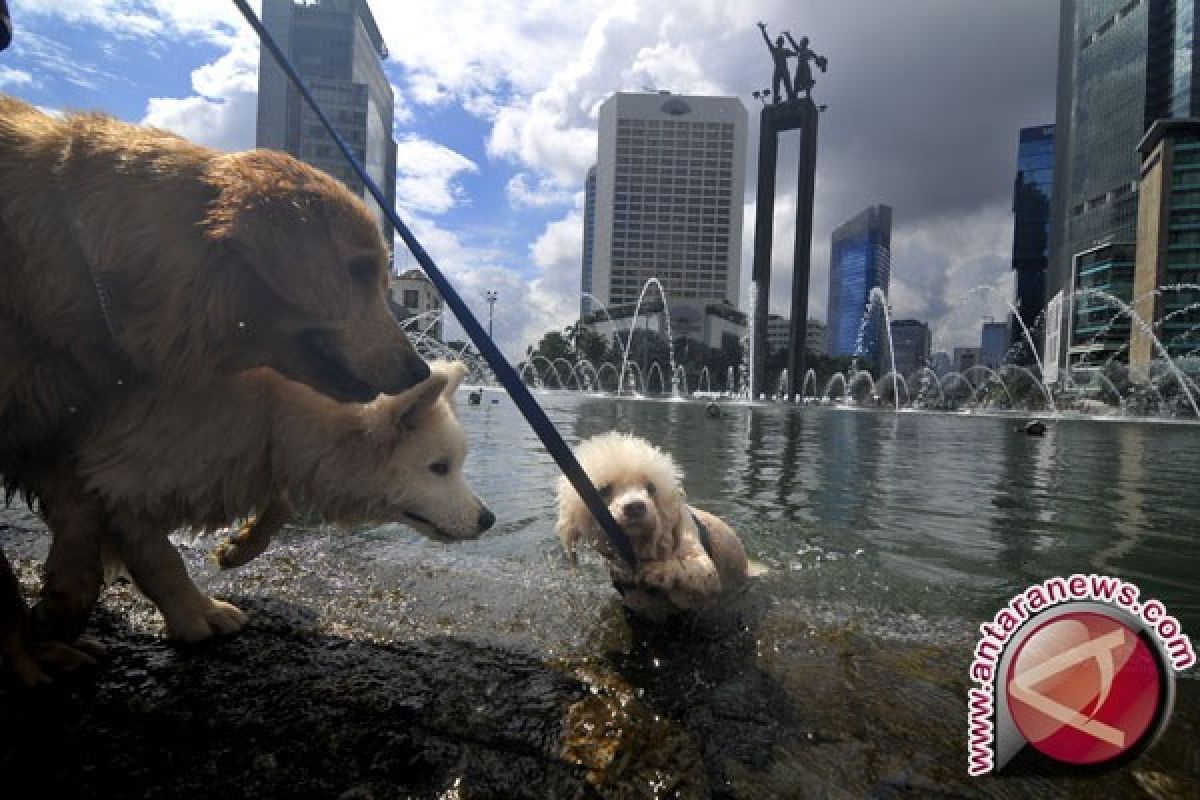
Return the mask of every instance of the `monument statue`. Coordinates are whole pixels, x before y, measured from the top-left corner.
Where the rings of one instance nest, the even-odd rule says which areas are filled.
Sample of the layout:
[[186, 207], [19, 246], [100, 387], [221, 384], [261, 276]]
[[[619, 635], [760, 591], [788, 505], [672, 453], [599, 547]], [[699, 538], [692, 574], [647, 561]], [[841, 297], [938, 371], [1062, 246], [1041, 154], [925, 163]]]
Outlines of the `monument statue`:
[[781, 82], [786, 92], [786, 101], [792, 101], [796, 99], [796, 93], [788, 68], [787, 59], [797, 54], [785, 46], [783, 36], [778, 36], [773, 44], [767, 32], [765, 24], [760, 20], [757, 24], [767, 46], [771, 53], [774, 64], [774, 70], [772, 80], [772, 91], [775, 103], [781, 102], [780, 86]]
[[811, 59], [823, 74], [827, 68], [827, 58], [816, 54], [808, 47], [809, 39], [803, 36], [798, 44], [789, 32], [785, 31], [784, 35], [795, 50], [797, 61], [793, 85], [795, 92], [805, 91], [805, 96], [811, 98], [811, 90], [815, 82], [808, 64]]
[[[760, 121], [760, 144], [758, 152], [757, 194], [753, 254], [753, 281], [755, 301], [751, 331], [751, 398], [773, 390], [765, 387], [766, 339], [770, 290], [776, 194], [777, 158], [781, 132], [798, 130], [800, 134], [792, 261], [791, 316], [788, 335], [787, 395], [796, 400], [803, 393], [806, 363], [807, 312], [810, 288], [817, 135], [819, 119], [826, 106], [816, 106], [811, 96], [814, 80], [810, 61], [825, 73], [828, 59], [810, 50], [807, 36], [797, 42], [787, 30], [772, 41], [764, 22], [756, 23], [773, 59], [773, 89], [754, 90], [753, 97], [764, 100]], [[798, 59], [793, 80], [788, 59]], [[774, 101], [769, 106], [764, 99], [773, 93]]]

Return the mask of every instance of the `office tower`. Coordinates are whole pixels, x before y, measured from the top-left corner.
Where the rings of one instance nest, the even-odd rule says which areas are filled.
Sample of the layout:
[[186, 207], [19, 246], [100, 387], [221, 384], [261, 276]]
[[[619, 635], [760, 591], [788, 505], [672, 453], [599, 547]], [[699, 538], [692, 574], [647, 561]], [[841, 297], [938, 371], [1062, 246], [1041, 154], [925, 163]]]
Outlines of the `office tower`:
[[884, 347], [884, 315], [882, 309], [873, 309], [864, 322], [870, 291], [877, 287], [888, 293], [890, 277], [890, 248], [892, 209], [885, 205], [877, 205], [866, 209], [832, 232], [826, 328], [826, 352], [832, 356], [859, 356], [877, 370], [882, 365], [878, 358]]
[[777, 314], [768, 314], [767, 327], [765, 338], [768, 350], [767, 355], [787, 350], [789, 346], [790, 326], [790, 320]]
[[[1055, 334], [1061, 344], [1055, 353], [1046, 348], [1047, 372], [1058, 373], [1058, 363], [1094, 368], [1122, 348], [1106, 340], [1097, 347], [1073, 328], [1095, 328], [1096, 317], [1108, 310], [1110, 318], [1118, 309], [1093, 295], [1075, 295], [1080, 286], [1110, 293], [1127, 302], [1131, 300], [1131, 269], [1125, 274], [1135, 244], [1138, 206], [1137, 187], [1141, 163], [1136, 147], [1155, 119], [1196, 116], [1198, 99], [1194, 36], [1198, 13], [1194, 0], [1061, 0], [1058, 83], [1055, 135], [1055, 175], [1051, 221], [1051, 258], [1048, 274], [1048, 295], [1060, 294], [1062, 327]], [[1076, 273], [1078, 267], [1093, 270], [1086, 276]], [[1100, 336], [1110, 341], [1109, 331]]]
[[950, 354], [943, 351], [936, 351], [931, 354], [930, 359], [930, 367], [937, 375], [941, 376], [951, 371], [953, 367], [953, 362]]
[[1005, 361], [1005, 356], [1010, 346], [1010, 340], [1008, 324], [1004, 322], [987, 321], [983, 323], [981, 334], [981, 350], [980, 363], [994, 369], [999, 368]]
[[981, 348], [977, 347], [955, 347], [953, 350], [953, 366], [954, 370], [960, 373], [964, 373], [972, 368], [981, 364], [982, 360]]
[[635, 303], [647, 279], [657, 277], [671, 299], [691, 300], [696, 307], [709, 303], [736, 306], [739, 292], [747, 113], [738, 98], [617, 92], [600, 106], [592, 279], [593, 293], [616, 315], [616, 306]]
[[[1189, 289], [1155, 292], [1156, 287], [1200, 285], [1200, 118], [1156, 120], [1139, 146], [1144, 168], [1140, 177], [1138, 227], [1133, 283], [1136, 314], [1150, 326], [1150, 331], [1137, 324], [1131, 331], [1130, 372], [1139, 380], [1149, 379], [1151, 362], [1162, 357], [1164, 350], [1172, 359], [1195, 353], [1200, 346], [1200, 291]], [[1159, 337], [1163, 349], [1159, 350], [1154, 344], [1151, 333]]]
[[594, 302], [589, 295], [593, 294], [593, 273], [595, 242], [596, 184], [596, 166], [594, 165], [588, 169], [585, 184], [585, 196], [581, 286], [580, 313], [582, 319], [593, 310]]
[[807, 351], [824, 354], [825, 325], [822, 321], [809, 318], [806, 321], [806, 335], [805, 342]]
[[[381, 65], [388, 52], [365, 0], [263, 0], [263, 23], [302, 77], [343, 140], [352, 149], [392, 206], [395, 200], [396, 148], [392, 135], [394, 101], [391, 86]], [[393, 236], [390, 222], [314, 114], [268, 52], [260, 56], [256, 147], [283, 150], [339, 179], [364, 199], [377, 218], [390, 248]]]
[[1044, 314], [1046, 299], [1046, 271], [1049, 258], [1050, 212], [1054, 174], [1054, 125], [1022, 128], [1019, 134], [1017, 166], [1013, 200], [1014, 226], [1012, 268], [1016, 272], [1014, 305], [1020, 318], [1010, 320], [1015, 362], [1023, 364], [1035, 364], [1035, 352], [1031, 352], [1022, 327], [1029, 330], [1039, 357], [1044, 335]]
[[[768, 348], [768, 355], [788, 350], [790, 342], [790, 319], [776, 314], [768, 314], [766, 340]], [[806, 349], [811, 352], [824, 353], [823, 344], [825, 333], [825, 324], [819, 320], [810, 319], [806, 321]]]
[[931, 332], [927, 323], [913, 319], [903, 319], [891, 321], [891, 333], [896, 371], [907, 379], [923, 367], [930, 366]]

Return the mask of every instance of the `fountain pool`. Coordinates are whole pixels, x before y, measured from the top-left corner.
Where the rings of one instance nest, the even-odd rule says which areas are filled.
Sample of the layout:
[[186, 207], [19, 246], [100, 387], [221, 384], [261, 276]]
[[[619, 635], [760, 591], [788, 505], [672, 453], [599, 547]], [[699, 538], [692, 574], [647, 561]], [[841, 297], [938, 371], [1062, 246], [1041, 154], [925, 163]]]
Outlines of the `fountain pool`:
[[[178, 541], [194, 577], [216, 595], [235, 598], [260, 621], [232, 641], [181, 659], [157, 639], [151, 613], [115, 639], [139, 635], [138, 649], [117, 647], [115, 674], [167, 680], [179, 671], [224, 688], [193, 691], [199, 718], [225, 718], [220, 735], [264, 741], [260, 728], [242, 729], [240, 679], [221, 671], [248, 658], [241, 672], [294, 688], [319, 709], [333, 702], [337, 729], [368, 743], [378, 726], [409, 725], [403, 757], [429, 766], [439, 786], [518, 787], [533, 796], [719, 797], [924, 796], [1121, 798], [1138, 795], [1148, 779], [1167, 797], [1196, 796], [1195, 743], [1200, 733], [1200, 681], [1186, 675], [1178, 684], [1174, 716], [1161, 742], [1132, 766], [1089, 777], [1016, 764], [1000, 778], [967, 778], [965, 686], [977, 628], [1017, 591], [1054, 575], [1093, 571], [1127, 578], [1164, 603], [1194, 637], [1200, 629], [1199, 493], [1189, 491], [1200, 471], [1200, 425], [1051, 417], [1044, 438], [1016, 433], [1014, 416], [849, 410], [788, 404], [723, 404], [724, 416], [708, 418], [703, 403], [665, 402], [547, 390], [538, 397], [569, 443], [610, 428], [636, 432], [671, 451], [686, 471], [689, 501], [726, 517], [769, 571], [713, 618], [678, 628], [652, 628], [627, 618], [594, 557], [572, 573], [553, 534], [555, 467], [504, 393], [489, 390], [484, 404], [459, 407], [471, 447], [466, 472], [499, 521], [480, 541], [447, 547], [393, 525], [337, 534], [318, 527], [291, 526], [262, 557], [234, 573], [220, 573], [207, 561], [211, 540]], [[37, 529], [16, 506], [4, 513], [19, 552], [36, 551]], [[295, 674], [278, 665], [315, 658], [338, 666]], [[269, 741], [283, 764], [303, 740]], [[347, 713], [335, 703], [373, 692]], [[190, 684], [183, 680], [163, 698], [181, 697]]]

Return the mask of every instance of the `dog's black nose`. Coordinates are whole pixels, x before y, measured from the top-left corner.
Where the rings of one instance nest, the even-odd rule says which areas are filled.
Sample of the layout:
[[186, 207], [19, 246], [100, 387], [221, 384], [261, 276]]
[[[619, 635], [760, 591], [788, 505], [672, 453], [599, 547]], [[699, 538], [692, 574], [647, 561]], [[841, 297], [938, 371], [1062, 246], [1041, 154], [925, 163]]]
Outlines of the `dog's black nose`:
[[478, 525], [480, 532], [488, 530], [495, 522], [495, 514], [485, 507], [480, 512], [478, 519]]
[[625, 516], [630, 519], [639, 519], [646, 514], [646, 504], [642, 501], [636, 500], [626, 503], [623, 507], [623, 511]]

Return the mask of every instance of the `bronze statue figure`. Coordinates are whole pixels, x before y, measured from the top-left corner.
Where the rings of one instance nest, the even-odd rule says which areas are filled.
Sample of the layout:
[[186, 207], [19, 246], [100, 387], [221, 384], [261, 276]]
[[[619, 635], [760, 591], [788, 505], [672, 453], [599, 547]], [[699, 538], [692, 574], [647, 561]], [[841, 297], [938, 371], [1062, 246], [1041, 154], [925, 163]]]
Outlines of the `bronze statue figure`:
[[[775, 103], [796, 101], [800, 91], [804, 91], [807, 98], [811, 99], [811, 90], [815, 83], [809, 63], [811, 60], [824, 73], [827, 68], [827, 58], [817, 54], [809, 48], [809, 39], [803, 36], [798, 44], [789, 32], [785, 31], [772, 42], [767, 32], [765, 23], [759, 21], [757, 25], [772, 56], [774, 67], [772, 79], [772, 91]], [[791, 57], [797, 57], [794, 80], [789, 71], [787, 61]], [[787, 95], [779, 93], [781, 83]], [[790, 47], [785, 46], [785, 38]]]
[[811, 90], [815, 83], [808, 63], [811, 59], [824, 74], [827, 68], [827, 58], [816, 54], [808, 46], [810, 40], [806, 37], [802, 37], [798, 45], [789, 32], [785, 31], [784, 35], [795, 50], [797, 62], [793, 85], [796, 92], [803, 90], [807, 97], [811, 98]]
[[767, 33], [765, 24], [760, 20], [757, 24], [773, 59], [774, 69], [772, 80], [772, 89], [775, 104], [781, 102], [780, 86], [781, 82], [786, 92], [786, 101], [792, 101], [796, 99], [796, 92], [789, 73], [787, 59], [797, 54], [785, 46], [783, 36], [778, 36], [773, 44]]

